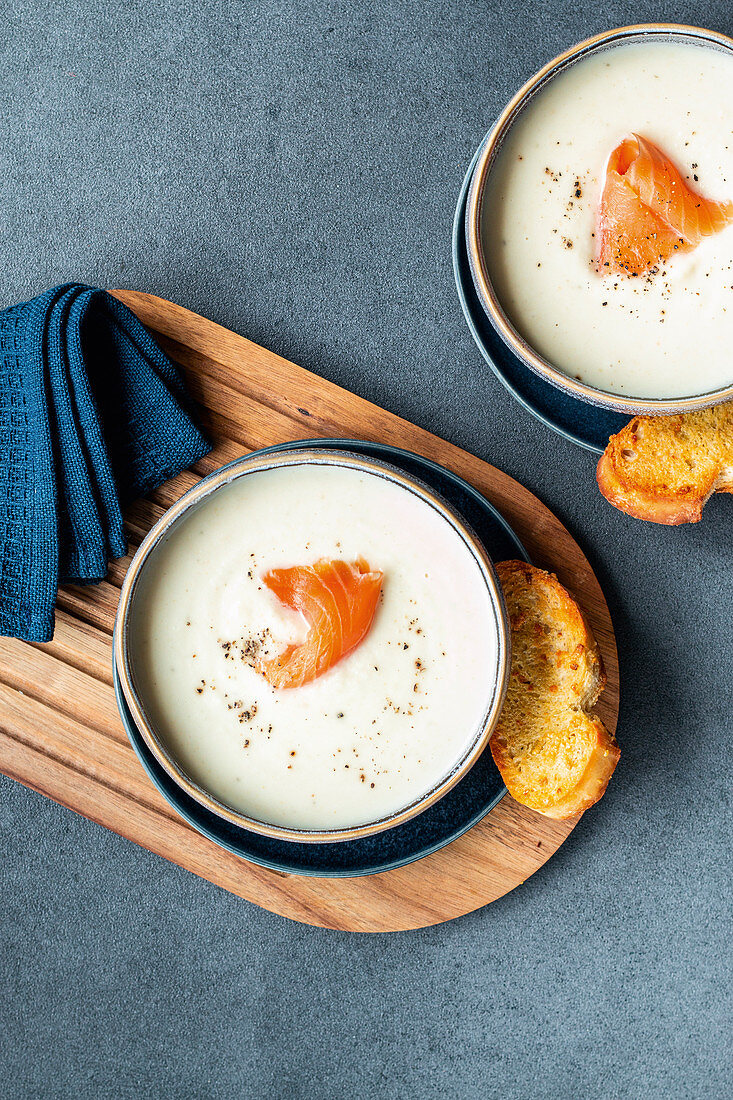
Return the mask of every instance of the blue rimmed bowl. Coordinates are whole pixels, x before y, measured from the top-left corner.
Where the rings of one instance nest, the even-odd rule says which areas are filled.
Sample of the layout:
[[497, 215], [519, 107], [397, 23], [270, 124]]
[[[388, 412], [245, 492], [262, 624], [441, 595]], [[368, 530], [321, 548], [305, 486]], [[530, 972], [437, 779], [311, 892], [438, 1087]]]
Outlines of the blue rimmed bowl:
[[[116, 668], [115, 685], [120, 713], [134, 751], [155, 786], [174, 809], [198, 831], [223, 848], [250, 862], [284, 873], [323, 877], [356, 877], [391, 870], [424, 857], [452, 842], [481, 820], [505, 794], [505, 788], [488, 752], [483, 752], [466, 775], [441, 798], [421, 814], [389, 830], [374, 835], [338, 843], [302, 843], [269, 837], [232, 823], [190, 796], [161, 766], [148, 747], [127, 704]], [[345, 449], [386, 461], [425, 482], [451, 504], [471, 526], [494, 561], [520, 557], [529, 561], [525, 548], [501, 515], [481, 494], [459, 476], [421, 456], [385, 445], [346, 439], [298, 441], [270, 448], [261, 454], [284, 452], [307, 445], [327, 449]]]
[[[502, 593], [487, 549], [460, 512], [427, 483], [401, 467], [351, 449], [319, 446], [315, 440], [286, 450], [257, 452], [238, 459], [203, 479], [170, 508], [143, 540], [128, 570], [122, 587], [115, 627], [114, 644], [115, 667], [126, 706], [150, 754], [179, 788], [209, 811], [240, 827], [276, 840], [312, 844], [336, 843], [356, 840], [398, 827], [436, 804], [469, 772], [484, 750], [501, 711], [509, 673], [510, 638]], [[138, 598], [147, 565], [167, 538], [190, 515], [231, 484], [264, 471], [306, 466], [331, 466], [384, 479], [429, 506], [463, 543], [479, 572], [486, 595], [491, 630], [496, 642], [495, 660], [486, 670], [486, 698], [484, 711], [463, 751], [441, 778], [399, 810], [374, 820], [346, 827], [325, 829], [290, 827], [254, 817], [216, 797], [183, 766], [151, 715], [135, 669], [140, 658], [135, 646], [135, 631], [130, 627], [135, 615], [145, 613], [146, 603]]]
[[486, 137], [477, 154], [467, 193], [465, 215], [465, 237], [467, 258], [477, 298], [495, 333], [512, 354], [531, 371], [572, 399], [626, 415], [627, 419], [635, 414], [665, 415], [688, 412], [733, 399], [733, 382], [717, 390], [699, 394], [660, 398], [628, 396], [598, 389], [566, 374], [536, 351], [507, 316], [492, 283], [487, 256], [489, 244], [486, 239], [484, 221], [484, 199], [488, 181], [506, 136], [531, 103], [559, 75], [589, 56], [618, 46], [645, 41], [677, 41], [709, 46], [714, 49], [733, 52], [733, 39], [713, 31], [685, 25], [659, 23], [634, 25], [610, 30], [579, 43], [550, 61], [521, 88], [507, 105]]

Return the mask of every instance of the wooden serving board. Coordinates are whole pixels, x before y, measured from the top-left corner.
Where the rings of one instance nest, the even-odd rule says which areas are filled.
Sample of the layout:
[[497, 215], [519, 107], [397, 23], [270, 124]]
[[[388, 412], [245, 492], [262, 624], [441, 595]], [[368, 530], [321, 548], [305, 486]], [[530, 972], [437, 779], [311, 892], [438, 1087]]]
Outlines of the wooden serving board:
[[[113, 563], [108, 580], [94, 587], [65, 586], [59, 593], [56, 636], [51, 643], [35, 645], [0, 638], [0, 767], [7, 775], [208, 880], [267, 909], [299, 921], [329, 928], [362, 931], [405, 930], [439, 923], [477, 909], [518, 886], [544, 864], [568, 836], [578, 819], [554, 823], [505, 797], [481, 823], [446, 848], [407, 867], [360, 879], [305, 878], [266, 870], [223, 851], [182, 821], [149, 781], [128, 742], [116, 708], [112, 682], [112, 633], [120, 586], [130, 557]], [[616, 730], [619, 696], [617, 652], [608, 608], [590, 565], [567, 530], [534, 495], [511, 478], [477, 458], [211, 322], [160, 298], [132, 291], [114, 291], [135, 312], [183, 369], [216, 446], [207, 458], [129, 509], [127, 518], [132, 551], [166, 508], [201, 477], [248, 450], [309, 437], [348, 437], [380, 441], [415, 451], [452, 469], [474, 484], [508, 519], [536, 563], [553, 570], [577, 596], [590, 619], [603, 654], [609, 683], [597, 709], [610, 730]]]

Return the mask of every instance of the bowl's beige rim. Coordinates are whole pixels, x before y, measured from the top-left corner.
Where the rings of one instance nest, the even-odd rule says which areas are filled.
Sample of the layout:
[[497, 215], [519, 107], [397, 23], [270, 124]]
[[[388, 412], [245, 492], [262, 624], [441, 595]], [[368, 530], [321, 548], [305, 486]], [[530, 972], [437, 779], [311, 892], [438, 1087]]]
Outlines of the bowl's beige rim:
[[[387, 463], [348, 452], [311, 447], [270, 454], [255, 453], [238, 459], [205, 478], [181, 497], [160, 519], [142, 541], [128, 569], [122, 587], [114, 628], [113, 650], [122, 690], [135, 722], [150, 751], [169, 776], [194, 799], [211, 811], [240, 827], [274, 839], [315, 843], [349, 841], [373, 835], [404, 823], [435, 804], [467, 773], [486, 747], [500, 713], [506, 692], [510, 667], [510, 638], [503, 594], [490, 558], [478, 537], [455, 509], [423, 483]], [[493, 691], [473, 741], [449, 774], [421, 797], [400, 811], [376, 821], [345, 829], [315, 830], [288, 828], [249, 817], [218, 800], [192, 779], [178, 764], [149, 722], [135, 687], [130, 649], [129, 618], [136, 585], [148, 557], [172, 526], [190, 509], [221, 487], [241, 477], [264, 470], [303, 464], [337, 465], [384, 477], [418, 496], [441, 514], [463, 540], [479, 566], [493, 608], [497, 639], [497, 657]]]
[[484, 258], [481, 240], [482, 202], [486, 184], [494, 158], [506, 133], [537, 91], [563, 70], [584, 56], [617, 42], [656, 37], [676, 37], [691, 39], [733, 51], [733, 39], [721, 33], [697, 27], [671, 23], [633, 24], [606, 31], [580, 42], [552, 59], [524, 84], [506, 106], [484, 141], [469, 188], [466, 213], [466, 238], [469, 261], [477, 293], [484, 309], [500, 336], [521, 361], [558, 388], [583, 401], [628, 414], [668, 415], [692, 411], [733, 399], [733, 383], [719, 390], [679, 398], [659, 399], [629, 397], [594, 388], [566, 375], [534, 350], [508, 320], [495, 294]]

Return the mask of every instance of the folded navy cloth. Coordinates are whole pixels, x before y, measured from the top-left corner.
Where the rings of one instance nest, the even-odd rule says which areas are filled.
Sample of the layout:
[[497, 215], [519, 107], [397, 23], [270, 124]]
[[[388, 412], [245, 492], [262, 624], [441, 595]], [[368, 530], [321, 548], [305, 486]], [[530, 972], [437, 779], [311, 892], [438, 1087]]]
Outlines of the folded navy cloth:
[[128, 551], [121, 511], [126, 502], [149, 491], [208, 453], [210, 444], [198, 425], [180, 373], [129, 309], [105, 291], [69, 283], [0, 313], [0, 633], [32, 641], [48, 641], [53, 637], [55, 593], [60, 582], [92, 583], [106, 577], [108, 559], [122, 556]]

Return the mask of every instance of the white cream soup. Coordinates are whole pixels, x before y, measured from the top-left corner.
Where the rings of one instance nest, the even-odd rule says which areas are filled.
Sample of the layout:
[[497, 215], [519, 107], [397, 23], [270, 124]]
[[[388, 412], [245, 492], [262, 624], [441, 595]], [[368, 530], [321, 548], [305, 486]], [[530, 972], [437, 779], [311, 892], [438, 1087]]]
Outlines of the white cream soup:
[[528, 106], [505, 140], [491, 173], [483, 211], [482, 235], [491, 277], [501, 304], [516, 329], [536, 351], [560, 370], [596, 388], [628, 396], [669, 399], [717, 390], [733, 380], [733, 226], [704, 240], [694, 251], [674, 256], [655, 277], [599, 276], [594, 265], [596, 215], [608, 155], [632, 131], [656, 143], [706, 199], [733, 200], [733, 53], [701, 46], [658, 41], [610, 48], [589, 57], [555, 78]]
[[[134, 599], [130, 625], [135, 681], [156, 729], [186, 773], [221, 802], [256, 819], [293, 828], [340, 828], [369, 822], [404, 808], [448, 774], [474, 738], [493, 690], [498, 643], [494, 614], [481, 571], [471, 551], [440, 513], [408, 490], [377, 475], [336, 466], [305, 464], [249, 473], [217, 491], [180, 522], [145, 564]], [[351, 560], [361, 557], [384, 574], [382, 596], [371, 631], [358, 648], [313, 682], [295, 689], [275, 690], [246, 662], [252, 639], [269, 638], [276, 653], [308, 632], [302, 618], [284, 608], [261, 581], [270, 568], [312, 563], [321, 558]]]

